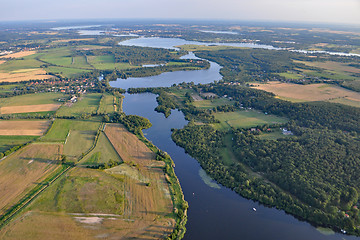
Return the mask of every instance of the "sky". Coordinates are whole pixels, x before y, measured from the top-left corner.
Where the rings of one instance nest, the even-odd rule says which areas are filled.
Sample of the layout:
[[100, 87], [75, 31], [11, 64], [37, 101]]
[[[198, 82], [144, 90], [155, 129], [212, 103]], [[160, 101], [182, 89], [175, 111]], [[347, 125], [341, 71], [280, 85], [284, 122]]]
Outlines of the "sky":
[[138, 18], [169, 19], [216, 19], [272, 21], [299, 22], [330, 23], [347, 23], [360, 25], [360, 0], [0, 0], [0, 21], [33, 20], [74, 19]]

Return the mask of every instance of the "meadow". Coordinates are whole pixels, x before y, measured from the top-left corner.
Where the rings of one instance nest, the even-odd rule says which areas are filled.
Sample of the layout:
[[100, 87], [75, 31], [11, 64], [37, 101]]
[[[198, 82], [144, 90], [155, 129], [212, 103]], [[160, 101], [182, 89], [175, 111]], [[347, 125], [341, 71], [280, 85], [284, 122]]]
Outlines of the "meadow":
[[70, 117], [71, 116], [80, 117], [85, 114], [89, 114], [96, 113], [97, 110], [99, 106], [100, 100], [102, 95], [99, 93], [93, 93], [91, 94], [85, 94], [80, 97], [75, 103], [69, 104], [65, 104], [57, 111], [56, 116], [61, 117], [66, 116]]
[[31, 144], [21, 149], [0, 162], [0, 185], [3, 186], [0, 190], [0, 214], [3, 214], [5, 210], [12, 206], [14, 204], [29, 191], [56, 169], [59, 168], [58, 161], [62, 152], [62, 146], [57, 144], [46, 145], [36, 144]]
[[59, 119], [55, 119], [51, 127], [45, 136], [40, 139], [43, 142], [62, 142], [64, 143], [69, 133], [69, 131], [91, 131], [96, 132], [100, 125], [100, 122], [96, 121], [92, 121], [91, 119], [87, 120], [79, 120]]
[[286, 123], [288, 121], [284, 118], [279, 117], [272, 115], [267, 115], [261, 112], [253, 110], [242, 110], [244, 111], [226, 112], [222, 112], [214, 113], [215, 118], [221, 122], [213, 125], [216, 129], [227, 130], [232, 127], [237, 128], [246, 128], [255, 127], [259, 125], [270, 124], [282, 123]]
[[82, 165], [92, 165], [96, 166], [96, 165], [104, 163], [108, 163], [111, 159], [112, 160], [116, 162], [121, 162], [122, 160], [121, 158], [112, 145], [106, 136], [103, 132], [101, 132], [98, 139], [97, 143], [95, 147], [80, 163]]
[[6, 107], [34, 105], [53, 104], [57, 104], [59, 103], [58, 99], [64, 97], [64, 94], [60, 93], [38, 93], [34, 94], [28, 94], [22, 95], [6, 98], [0, 98], [0, 106], [2, 107]]
[[223, 98], [218, 98], [216, 99], [208, 100], [194, 101], [193, 104], [195, 106], [198, 108], [203, 109], [213, 109], [214, 107], [226, 105], [234, 105], [234, 101], [230, 101], [229, 99]]

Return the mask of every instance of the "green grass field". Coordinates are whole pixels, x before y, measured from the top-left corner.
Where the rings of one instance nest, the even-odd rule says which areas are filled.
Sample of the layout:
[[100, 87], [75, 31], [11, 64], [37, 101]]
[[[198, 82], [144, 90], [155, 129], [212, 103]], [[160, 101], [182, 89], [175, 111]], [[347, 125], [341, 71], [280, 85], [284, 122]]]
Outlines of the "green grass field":
[[108, 160], [112, 160], [118, 162], [122, 161], [122, 160], [108, 139], [105, 135], [106, 134], [100, 133], [99, 138], [96, 146], [81, 163], [83, 165], [96, 165], [100, 163], [106, 163], [110, 161]]
[[89, 56], [88, 58], [88, 62], [97, 69], [103, 70], [110, 69], [115, 69], [115, 68], [120, 70], [125, 69], [135, 68], [141, 66], [137, 66], [131, 65], [127, 63], [115, 63], [115, 60], [113, 55], [106, 55], [104, 56]]
[[64, 116], [74, 116], [79, 117], [84, 114], [90, 114], [97, 111], [100, 101], [102, 95], [99, 93], [95, 93], [91, 94], [87, 94], [83, 95], [79, 98], [78, 97], [78, 101], [70, 106], [64, 105], [57, 111], [56, 115], [61, 117]]
[[84, 153], [88, 151], [92, 146], [95, 140], [95, 138], [97, 131], [93, 130], [80, 131], [78, 130], [70, 130], [65, 144], [64, 147], [64, 153], [68, 158], [70, 160], [75, 161]]
[[102, 114], [109, 113], [113, 113], [115, 111], [114, 106], [114, 99], [115, 97], [113, 95], [105, 93], [106, 94], [103, 94], [98, 111], [98, 113], [104, 113]]
[[216, 99], [210, 100], [194, 101], [192, 104], [198, 108], [203, 109], [211, 109], [218, 106], [229, 105], [234, 105], [235, 102], [224, 98], [220, 98]]
[[[41, 65], [43, 65], [43, 63], [33, 58], [24, 58], [26, 57], [23, 58], [10, 60], [5, 63], [1, 64], [0, 65], [0, 71], [7, 72], [18, 71], [16, 70], [23, 69], [31, 69], [40, 68]], [[29, 56], [27, 57], [31, 57], [33, 56]]]
[[39, 137], [35, 136], [0, 136], [0, 152], [4, 152], [9, 149], [15, 146], [21, 145], [31, 141], [37, 140], [36, 139]]
[[46, 190], [39, 198], [30, 209], [39, 211], [52, 212], [84, 213], [123, 214], [124, 205], [123, 186], [122, 181], [102, 171], [83, 168], [74, 168], [71, 172], [64, 176]]
[[16, 106], [31, 105], [50, 104], [59, 103], [58, 99], [64, 97], [64, 94], [60, 93], [37, 93], [35, 94], [30, 94], [15, 96], [16, 97], [2, 98], [0, 100], [0, 105], [1, 107], [10, 106]]
[[244, 111], [240, 111], [223, 113], [223, 112], [214, 114], [215, 118], [221, 122], [212, 125], [217, 129], [226, 130], [232, 127], [239, 128], [237, 127], [244, 128], [254, 127], [258, 125], [280, 123], [286, 123], [287, 121], [286, 119], [271, 115], [265, 115], [264, 113], [252, 110], [248, 110]]
[[86, 120], [76, 120], [60, 119], [56, 119], [53, 123], [50, 129], [47, 134], [43, 137], [41, 139], [42, 142], [65, 142], [67, 136], [70, 130], [73, 131], [97, 131], [100, 125], [100, 122], [96, 121]]
[[279, 73], [278, 75], [285, 77], [287, 79], [301, 79], [305, 77], [300, 74], [298, 74], [290, 72], [285, 72], [283, 73]]

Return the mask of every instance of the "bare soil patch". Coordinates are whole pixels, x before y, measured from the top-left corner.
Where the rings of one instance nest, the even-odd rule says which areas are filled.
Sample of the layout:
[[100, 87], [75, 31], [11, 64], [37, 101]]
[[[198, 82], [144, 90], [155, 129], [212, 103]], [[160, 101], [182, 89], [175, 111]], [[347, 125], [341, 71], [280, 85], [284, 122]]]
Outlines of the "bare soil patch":
[[23, 135], [40, 136], [44, 134], [44, 133], [48, 128], [50, 124], [50, 121], [6, 121], [2, 120], [1, 122], [0, 120], [0, 135]]
[[61, 106], [60, 102], [59, 104], [46, 104], [32, 105], [16, 106], [0, 107], [0, 114], [6, 114], [23, 113], [38, 112], [55, 111]]

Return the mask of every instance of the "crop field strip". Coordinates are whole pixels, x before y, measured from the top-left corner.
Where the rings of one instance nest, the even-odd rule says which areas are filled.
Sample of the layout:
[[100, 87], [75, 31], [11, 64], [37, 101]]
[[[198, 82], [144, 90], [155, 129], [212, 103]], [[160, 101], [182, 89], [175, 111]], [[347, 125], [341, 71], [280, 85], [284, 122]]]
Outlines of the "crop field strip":
[[343, 104], [351, 105], [360, 107], [360, 93], [336, 86], [331, 85], [322, 83], [318, 84], [303, 85], [288, 83], [275, 82], [271, 82], [266, 84], [257, 84], [260, 85], [255, 88], [271, 92], [277, 95], [277, 96], [286, 100], [295, 101], [337, 101], [344, 98]]
[[41, 120], [43, 121], [10, 121], [0, 120], [0, 135], [21, 135], [36, 136], [40, 136], [44, 134], [48, 128], [50, 124], [50, 122], [46, 120], [47, 121]]

